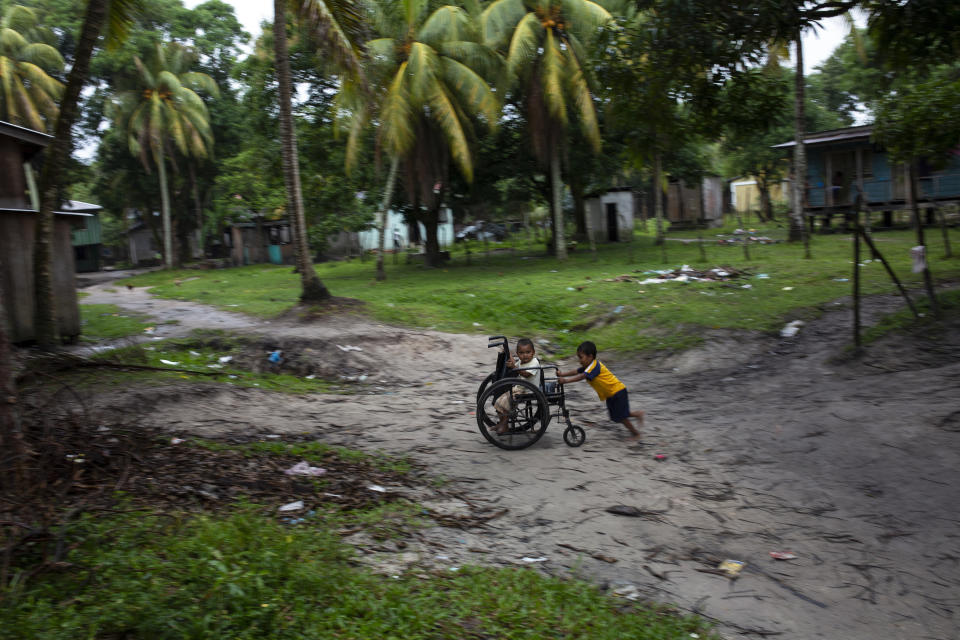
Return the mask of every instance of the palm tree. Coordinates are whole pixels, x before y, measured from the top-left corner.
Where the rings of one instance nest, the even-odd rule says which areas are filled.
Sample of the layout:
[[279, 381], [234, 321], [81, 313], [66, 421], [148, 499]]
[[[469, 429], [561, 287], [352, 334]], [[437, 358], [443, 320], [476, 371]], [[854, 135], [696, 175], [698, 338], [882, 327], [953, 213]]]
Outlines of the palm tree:
[[302, 289], [300, 299], [302, 303], [315, 303], [329, 298], [330, 294], [317, 275], [310, 256], [300, 177], [296, 134], [292, 114], [292, 87], [287, 38], [287, 8], [297, 8], [304, 18], [304, 23], [344, 69], [359, 74], [359, 52], [357, 44], [364, 30], [363, 23], [354, 2], [350, 0], [274, 0], [274, 20], [273, 29], [277, 78], [279, 89], [279, 120], [284, 178], [287, 195], [287, 208], [294, 231], [297, 262], [297, 269], [301, 277]]
[[109, 27], [106, 40], [108, 46], [114, 46], [124, 39], [132, 20], [133, 12], [139, 4], [138, 0], [88, 0], [83, 23], [54, 128], [54, 139], [46, 149], [45, 160], [40, 179], [40, 206], [35, 234], [34, 255], [34, 272], [36, 331], [38, 344], [44, 348], [51, 348], [56, 340], [57, 330], [52, 281], [52, 258], [53, 212], [59, 194], [61, 177], [72, 145], [72, 127], [76, 118], [79, 96], [86, 81], [93, 50], [106, 23]]
[[162, 209], [164, 256], [166, 268], [174, 268], [174, 257], [167, 171], [167, 161], [173, 159], [173, 147], [184, 155], [199, 158], [208, 157], [213, 144], [207, 108], [194, 88], [215, 96], [220, 94], [216, 84], [207, 74], [187, 71], [194, 59], [192, 52], [178, 44], [172, 43], [166, 46], [157, 45], [148, 65], [135, 55], [134, 60], [137, 72], [135, 87], [117, 94], [111, 104], [117, 125], [126, 133], [131, 154], [139, 157], [146, 170], [150, 171], [151, 162], [157, 168], [160, 185]]
[[52, 124], [58, 113], [56, 101], [63, 94], [63, 84], [49, 74], [62, 72], [64, 60], [56, 48], [42, 42], [31, 41], [42, 37], [36, 14], [32, 9], [18, 5], [12, 5], [0, 20], [0, 119], [44, 132]]
[[[473, 159], [471, 144], [474, 134], [473, 118], [480, 117], [491, 127], [496, 127], [500, 104], [485, 77], [492, 76], [496, 63], [494, 53], [481, 44], [476, 30], [479, 8], [474, 2], [469, 10], [453, 5], [442, 6], [431, 12], [427, 0], [400, 0], [395, 2], [382, 1], [377, 6], [374, 25], [381, 36], [368, 43], [369, 65], [374, 85], [383, 88], [376, 98], [379, 119], [378, 143], [392, 160], [386, 193], [390, 194], [398, 165], [402, 165], [414, 217], [426, 226], [425, 250], [427, 263], [436, 267], [440, 262], [438, 234], [439, 214], [451, 160], [467, 181], [473, 179]], [[378, 277], [382, 277], [382, 250], [378, 262]], [[381, 218], [389, 205], [388, 194], [381, 210]]]
[[524, 98], [536, 156], [548, 167], [552, 194], [551, 203], [556, 257], [561, 260], [567, 258], [560, 198], [563, 184], [561, 173], [561, 150], [572, 110], [576, 115], [584, 136], [595, 152], [599, 152], [601, 140], [592, 94], [587, 80], [585, 46], [600, 27], [612, 21], [612, 15], [598, 3], [587, 0], [495, 0], [482, 13], [482, 27], [485, 43], [505, 52], [510, 80], [518, 85], [518, 92]]

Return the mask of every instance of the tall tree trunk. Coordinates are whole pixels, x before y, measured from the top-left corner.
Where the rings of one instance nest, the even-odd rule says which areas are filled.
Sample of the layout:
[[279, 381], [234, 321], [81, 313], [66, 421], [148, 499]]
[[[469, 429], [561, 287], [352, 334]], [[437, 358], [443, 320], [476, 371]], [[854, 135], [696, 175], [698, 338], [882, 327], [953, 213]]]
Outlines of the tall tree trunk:
[[663, 224], [663, 213], [662, 166], [662, 158], [660, 153], [656, 152], [654, 156], [653, 178], [654, 200], [655, 224], [656, 235], [655, 240], [655, 245], [661, 245], [665, 243]]
[[810, 258], [809, 239], [804, 218], [804, 193], [806, 189], [806, 182], [807, 166], [804, 139], [805, 135], [805, 87], [803, 63], [802, 29], [798, 28], [796, 34], [795, 112], [794, 176], [792, 194], [792, 212], [788, 238], [790, 242], [803, 241], [806, 258]]
[[164, 267], [168, 269], [173, 269], [175, 261], [174, 257], [173, 236], [167, 176], [164, 155], [162, 149], [156, 154], [155, 159], [158, 169], [158, 173], [160, 185], [161, 206], [163, 237]]
[[759, 215], [761, 222], [766, 221], [773, 221], [772, 205], [770, 195], [770, 187], [765, 177], [756, 176], [757, 185], [760, 195], [760, 206]]
[[442, 267], [444, 262], [440, 250], [438, 231], [439, 221], [440, 199], [438, 198], [435, 205], [427, 212], [423, 221], [426, 235], [424, 243], [425, 255], [425, 260], [427, 265], [433, 267]]
[[390, 204], [392, 200], [395, 183], [399, 165], [399, 159], [395, 157], [391, 159], [391, 164], [385, 188], [384, 195], [378, 215], [378, 247], [376, 269], [376, 280], [381, 281], [386, 280], [383, 257], [384, 259], [386, 225]]
[[275, 17], [273, 26], [275, 51], [275, 61], [279, 91], [279, 115], [284, 179], [287, 195], [287, 202], [294, 228], [297, 253], [297, 267], [301, 277], [302, 289], [300, 301], [306, 304], [316, 303], [332, 297], [317, 275], [310, 257], [300, 179], [296, 137], [292, 115], [292, 85], [286, 31], [286, 4], [284, 0], [274, 0]]
[[75, 59], [70, 71], [56, 122], [53, 141], [46, 150], [40, 181], [41, 199], [35, 235], [34, 258], [35, 305], [35, 333], [38, 344], [43, 348], [51, 348], [56, 342], [58, 331], [52, 281], [52, 251], [54, 216], [53, 212], [58, 203], [61, 176], [71, 149], [71, 130], [77, 114], [78, 99], [86, 79], [93, 50], [103, 25], [109, 4], [109, 0], [89, 0], [75, 54]]
[[196, 169], [193, 162], [189, 162], [189, 172], [191, 184], [192, 197], [194, 203], [197, 227], [196, 232], [195, 245], [193, 256], [194, 259], [203, 259], [205, 254], [204, 245], [204, 229], [203, 210], [199, 195], [199, 187], [196, 174]]
[[556, 259], [560, 260], [565, 260], [567, 256], [566, 244], [564, 235], [563, 214], [561, 200], [562, 188], [559, 149], [554, 148], [551, 153], [550, 161], [551, 183], [552, 190], [551, 205], [553, 209], [554, 242]]

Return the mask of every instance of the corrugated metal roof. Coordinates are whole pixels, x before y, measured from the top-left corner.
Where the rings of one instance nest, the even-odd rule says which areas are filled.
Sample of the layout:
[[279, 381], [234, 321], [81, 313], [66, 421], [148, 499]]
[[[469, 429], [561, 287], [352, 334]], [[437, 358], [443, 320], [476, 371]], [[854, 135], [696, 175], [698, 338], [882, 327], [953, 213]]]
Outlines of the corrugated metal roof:
[[102, 210], [102, 206], [96, 204], [86, 203], [81, 201], [69, 200], [62, 204], [61, 209], [64, 212], [94, 212]]
[[6, 121], [0, 120], [0, 133], [24, 142], [29, 143], [41, 148], [46, 146], [53, 140], [53, 136], [31, 129], [19, 126]]
[[[56, 215], [84, 217], [95, 217], [95, 214], [90, 213], [78, 212], [54, 211]], [[0, 212], [11, 213], [25, 213], [36, 214], [38, 211], [31, 209], [22, 209], [0, 208]]]
[[[808, 134], [804, 138], [804, 145], [811, 146], [832, 142], [865, 138], [869, 138], [872, 133], [872, 126], [868, 125], [853, 127]], [[771, 148], [784, 148], [791, 147], [796, 145], [796, 141], [795, 140], [775, 145]]]

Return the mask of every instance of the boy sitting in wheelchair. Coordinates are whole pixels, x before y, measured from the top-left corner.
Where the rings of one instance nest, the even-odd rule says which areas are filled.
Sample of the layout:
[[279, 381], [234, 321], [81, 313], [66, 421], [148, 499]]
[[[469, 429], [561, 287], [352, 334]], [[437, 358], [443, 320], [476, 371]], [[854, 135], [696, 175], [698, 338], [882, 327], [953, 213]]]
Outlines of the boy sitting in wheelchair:
[[[517, 355], [519, 363], [508, 352], [506, 366], [520, 377], [528, 378], [532, 382], [542, 387], [543, 375], [539, 361], [535, 355], [535, 348], [531, 339], [522, 338], [517, 341]], [[526, 392], [525, 388], [519, 385], [514, 385], [509, 393], [503, 393], [494, 403], [499, 419], [495, 428], [496, 434], [504, 434], [508, 428], [509, 413], [511, 409], [514, 395]]]

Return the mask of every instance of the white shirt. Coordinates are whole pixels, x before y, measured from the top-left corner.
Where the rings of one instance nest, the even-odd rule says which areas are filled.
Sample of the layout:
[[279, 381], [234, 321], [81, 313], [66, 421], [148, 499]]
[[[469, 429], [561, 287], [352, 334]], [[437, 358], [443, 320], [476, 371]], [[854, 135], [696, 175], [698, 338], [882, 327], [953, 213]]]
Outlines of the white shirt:
[[[541, 366], [537, 357], [533, 357], [528, 363], [519, 362], [519, 358], [514, 358], [517, 364], [514, 368], [519, 370], [537, 368]], [[533, 372], [531, 377], [527, 377], [522, 375], [517, 376], [526, 379], [539, 387], [542, 387], [542, 381], [543, 373], [541, 369]]]

